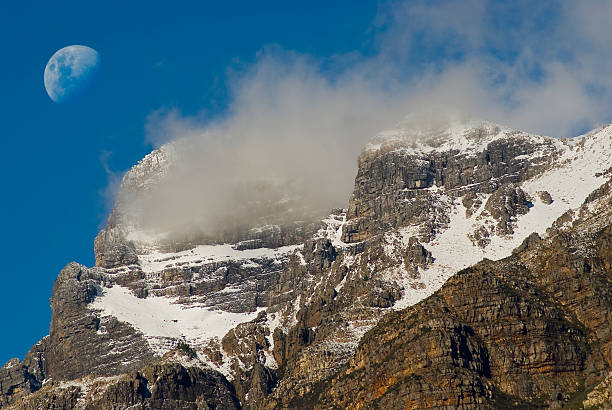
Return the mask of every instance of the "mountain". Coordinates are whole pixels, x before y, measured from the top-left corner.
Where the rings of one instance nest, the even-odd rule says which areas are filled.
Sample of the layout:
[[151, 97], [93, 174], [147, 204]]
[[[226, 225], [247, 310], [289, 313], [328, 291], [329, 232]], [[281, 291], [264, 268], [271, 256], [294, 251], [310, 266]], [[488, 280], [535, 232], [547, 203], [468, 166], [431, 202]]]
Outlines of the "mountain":
[[176, 141], [151, 153], [125, 174], [114, 210], [95, 241], [96, 266], [89, 268], [72, 262], [63, 269], [55, 282], [51, 304], [53, 313], [49, 334], [33, 347], [23, 361], [14, 358], [0, 369], [0, 404], [16, 408], [293, 408], [466, 408], [611, 406], [612, 380], [612, 126], [602, 127], [578, 138], [558, 139], [529, 134], [482, 121], [453, 121], [416, 123], [409, 117], [393, 129], [378, 133], [361, 151], [353, 190], [345, 209], [335, 209], [327, 216], [300, 201], [299, 190], [292, 190], [282, 181], [260, 181], [253, 192], [237, 187], [248, 218], [226, 220], [208, 229], [174, 229], [170, 224], [151, 224], [143, 209], [159, 200], [158, 191], [171, 180], [181, 159]]

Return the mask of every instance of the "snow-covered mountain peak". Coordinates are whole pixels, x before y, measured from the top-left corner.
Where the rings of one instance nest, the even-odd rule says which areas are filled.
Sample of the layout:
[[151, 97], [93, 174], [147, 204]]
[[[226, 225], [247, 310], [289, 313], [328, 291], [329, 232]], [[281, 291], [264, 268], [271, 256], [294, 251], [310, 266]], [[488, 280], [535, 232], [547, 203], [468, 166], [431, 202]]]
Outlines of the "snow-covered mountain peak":
[[485, 120], [469, 120], [457, 118], [423, 121], [408, 117], [392, 128], [378, 133], [366, 146], [363, 151], [371, 153], [382, 149], [386, 151], [397, 149], [416, 154], [421, 153], [451, 151], [461, 154], [471, 154], [481, 152], [492, 142], [505, 139], [513, 139], [518, 142], [526, 142], [560, 146], [562, 141], [552, 138], [523, 132]]
[[[42, 384], [84, 377], [96, 377], [79, 382], [84, 392], [96, 390], [101, 378], [135, 373], [141, 391], [153, 392], [161, 385], [150, 375], [142, 379], [142, 366], [177, 365], [235, 382], [247, 409], [269, 394], [284, 396], [296, 385], [301, 392], [329, 379], [347, 364], [363, 363], [364, 347], [391, 325], [425, 335], [435, 351], [450, 351], [443, 329], [448, 318], [463, 310], [474, 324], [489, 316], [494, 329], [502, 328], [500, 312], [532, 313], [537, 320], [550, 311], [556, 327], [559, 316], [547, 307], [549, 295], [566, 297], [560, 312], [574, 301], [570, 289], [586, 285], [581, 276], [593, 278], [604, 293], [582, 292], [609, 301], [593, 269], [602, 264], [588, 243], [612, 222], [612, 126], [602, 127], [579, 137], [565, 140], [528, 134], [483, 121], [416, 122], [409, 118], [393, 129], [381, 132], [359, 157], [358, 170], [348, 205], [311, 224], [301, 220], [300, 201], [278, 195], [276, 203], [264, 202], [265, 214], [245, 227], [221, 221], [225, 232], [215, 237], [167, 238], [145, 235], [129, 216], [140, 216], [136, 207], [131, 215], [119, 205], [133, 195], [148, 201], [158, 184], [170, 186], [181, 181], [175, 143], [159, 148], [139, 162], [123, 179], [122, 191], [108, 225], [95, 239], [96, 268], [70, 263], [58, 276], [51, 301], [53, 313], [50, 336], [35, 346], [22, 363], [13, 360], [3, 368], [9, 382], [19, 376]], [[554, 281], [574, 283], [557, 292], [528, 292], [528, 301], [539, 294], [535, 304], [518, 304], [514, 290], [527, 275], [521, 268], [545, 264]], [[250, 192], [231, 203], [249, 207], [259, 198]], [[565, 340], [582, 333], [581, 327], [570, 333], [564, 324], [557, 333]], [[549, 326], [532, 320], [524, 322], [543, 332], [548, 338]], [[564, 249], [566, 241], [570, 245], [553, 260], [551, 243]], [[449, 322], [448, 335], [457, 336], [459, 322]], [[525, 327], [506, 326], [522, 339]], [[435, 310], [444, 309], [434, 323], [428, 321]], [[423, 309], [412, 326], [407, 316]], [[268, 215], [278, 216], [285, 225], [268, 221]], [[545, 367], [550, 364], [548, 353], [541, 355]], [[602, 315], [602, 326], [608, 338], [606, 316]], [[453, 314], [447, 314], [450, 301], [456, 306]], [[533, 346], [541, 346], [543, 338], [535, 337]], [[169, 213], [171, 224], [177, 224], [174, 211]], [[404, 338], [401, 344], [412, 344], [413, 336]], [[130, 392], [135, 385], [120, 379]], [[498, 298], [495, 306], [487, 304], [490, 297]], [[53, 373], [45, 374], [47, 365], [53, 365]], [[579, 262], [574, 256], [593, 258]], [[571, 362], [578, 357], [569, 349]], [[424, 301], [439, 289], [438, 296]], [[410, 307], [406, 312], [386, 315]], [[191, 187], [203, 191], [202, 184]], [[177, 195], [178, 203], [187, 197]], [[491, 346], [500, 344], [494, 337]], [[499, 271], [488, 272], [495, 265]]]
[[176, 155], [176, 146], [177, 142], [170, 142], [156, 149], [147, 155], [129, 170], [124, 176], [121, 183], [120, 192], [125, 194], [143, 191], [149, 189], [159, 183], [162, 178], [166, 175]]
[[[140, 237], [138, 227], [125, 224], [126, 218], [100, 233], [96, 255], [105, 271], [103, 287], [91, 305], [105, 328], [111, 328], [114, 318], [129, 324], [146, 338], [149, 348], [160, 355], [172, 349], [179, 337], [196, 347], [199, 359], [232, 378], [257, 362], [274, 369], [282, 359], [273, 349], [296, 331], [323, 335], [309, 349], [324, 351], [340, 364], [350, 356], [362, 335], [390, 309], [403, 309], [431, 295], [458, 271], [483, 259], [503, 259], [534, 232], [543, 237], [556, 220], [568, 212], [577, 212], [591, 193], [610, 179], [612, 151], [612, 125], [567, 141], [521, 132], [486, 121], [456, 120], [423, 124], [408, 119], [392, 129], [379, 133], [363, 151], [348, 208], [337, 210], [312, 227], [296, 220], [289, 228], [274, 224], [257, 224], [238, 234], [229, 231], [219, 240], [168, 241], [149, 236]], [[166, 176], [174, 160], [175, 146], [169, 144], [148, 155], [125, 176], [122, 189], [137, 194], [153, 187]], [[253, 333], [261, 338], [255, 352], [245, 347]], [[295, 216], [282, 206], [269, 211]], [[328, 309], [335, 317], [322, 320]], [[229, 362], [239, 363], [230, 371]], [[199, 323], [210, 322], [210, 328]]]

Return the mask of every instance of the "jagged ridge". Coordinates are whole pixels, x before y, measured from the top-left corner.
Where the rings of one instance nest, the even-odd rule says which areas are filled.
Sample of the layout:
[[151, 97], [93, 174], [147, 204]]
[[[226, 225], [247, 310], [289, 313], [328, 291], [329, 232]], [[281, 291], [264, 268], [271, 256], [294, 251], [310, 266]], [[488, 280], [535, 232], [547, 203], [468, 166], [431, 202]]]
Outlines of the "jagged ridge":
[[[302, 228], [301, 235], [277, 235], [275, 240], [244, 237], [229, 245], [184, 243], [174, 253], [158, 246], [144, 247], [128, 239], [130, 227], [114, 212], [107, 227], [96, 240], [97, 269], [72, 265], [58, 278], [51, 335], [34, 352], [48, 363], [37, 371], [31, 359], [2, 368], [3, 375], [20, 365], [17, 378], [12, 370], [4, 397], [16, 399], [15, 386], [25, 392], [39, 389], [43, 379], [74, 380], [90, 373], [101, 378], [141, 369], [174, 348], [182, 337], [194, 347], [197, 357], [191, 365], [215, 369], [234, 382], [237, 396], [245, 407], [260, 407], [264, 403], [297, 403], [305, 399], [305, 394], [349, 364], [363, 335], [390, 311], [411, 306], [435, 292], [456, 272], [484, 258], [497, 259], [505, 257], [534, 231], [543, 236], [556, 219], [570, 221], [599, 211], [585, 207], [573, 217], [566, 211], [579, 208], [588, 195], [610, 178], [612, 127], [603, 128], [569, 143], [510, 130], [488, 123], [469, 123], [435, 131], [428, 142], [413, 142], [414, 133], [405, 127], [381, 134], [364, 150], [359, 159], [359, 168], [348, 210], [338, 210], [323, 221], [319, 230]], [[124, 178], [124, 185], [133, 191], [155, 188], [154, 180], [171, 168], [167, 158], [160, 161], [159, 152], [149, 156]], [[168, 314], [157, 323], [142, 317], [151, 311], [147, 307], [134, 316], [136, 306], [152, 306], [161, 303]], [[216, 314], [224, 325], [212, 332], [194, 329], [199, 321]], [[91, 354], [89, 346], [98, 346], [93, 362], [83, 362], [82, 354]], [[271, 227], [264, 232], [281, 232], [281, 228]]]

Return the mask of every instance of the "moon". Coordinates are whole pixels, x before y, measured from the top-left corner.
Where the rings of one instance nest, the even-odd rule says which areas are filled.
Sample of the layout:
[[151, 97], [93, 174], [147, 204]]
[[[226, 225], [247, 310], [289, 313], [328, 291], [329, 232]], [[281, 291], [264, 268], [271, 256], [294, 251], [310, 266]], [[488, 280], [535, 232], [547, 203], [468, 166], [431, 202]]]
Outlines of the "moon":
[[98, 52], [92, 48], [81, 45], [70, 45], [55, 52], [46, 65], [44, 72], [44, 83], [48, 96], [56, 103], [61, 104], [73, 101], [89, 89], [98, 73], [100, 66], [100, 56]]

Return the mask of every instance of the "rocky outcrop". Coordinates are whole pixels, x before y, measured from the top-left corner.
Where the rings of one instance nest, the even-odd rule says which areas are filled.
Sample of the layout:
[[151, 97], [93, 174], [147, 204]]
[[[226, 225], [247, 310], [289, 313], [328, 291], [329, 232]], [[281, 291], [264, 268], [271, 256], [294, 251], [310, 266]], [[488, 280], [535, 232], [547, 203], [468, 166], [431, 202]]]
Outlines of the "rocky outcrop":
[[[489, 194], [498, 191], [499, 187], [508, 184], [519, 183], [540, 173], [558, 152], [559, 148], [552, 140], [537, 138], [515, 132], [508, 132], [504, 137], [491, 140], [480, 152], [463, 152], [458, 149], [423, 152], [413, 148], [411, 141], [399, 140], [383, 141], [377, 149], [365, 149], [360, 156], [354, 191], [350, 198], [346, 224], [343, 229], [343, 241], [348, 242], [358, 242], [384, 231], [408, 225], [424, 225], [428, 228], [423, 233], [427, 239], [431, 238], [439, 226], [447, 222], [446, 215], [449, 210], [435, 200], [437, 190], [443, 187], [446, 193], [457, 195], [481, 193]], [[482, 125], [465, 132], [464, 137], [467, 143], [490, 139], [502, 133], [499, 127], [492, 125]], [[540, 153], [548, 153], [541, 157]]]
[[49, 336], [42, 339], [29, 350], [23, 362], [16, 358], [9, 360], [0, 370], [0, 407], [11, 403], [40, 389], [48, 374], [48, 370], [46, 354], [49, 344]]
[[[97, 235], [94, 245], [96, 266], [113, 269], [138, 263], [138, 256], [155, 250], [167, 253], [181, 252], [203, 244], [234, 244], [237, 249], [272, 248], [300, 244], [317, 229], [324, 211], [306, 204], [290, 182], [281, 185], [278, 181], [252, 181], [236, 186], [233, 195], [236, 205], [229, 215], [216, 222], [214, 226], [205, 229], [192, 222], [190, 229], [183, 228], [177, 231], [161, 229], [150, 220], [143, 220], [142, 213], [147, 204], [162, 200], [159, 196], [160, 187], [176, 183], [177, 164], [181, 161], [176, 157], [186, 149], [179, 141], [165, 145], [153, 151], [126, 173], [122, 180], [116, 203], [104, 229]], [[193, 189], [202, 189], [198, 185]]]
[[387, 316], [363, 338], [355, 355], [335, 376], [321, 382], [310, 391], [282, 406], [308, 408], [452, 408], [496, 408], [519, 405], [544, 407], [565, 405], [597, 385], [584, 405], [605, 404], [608, 379], [601, 381], [612, 364], [610, 358], [612, 297], [609, 293], [612, 288], [612, 213], [609, 209], [573, 225], [571, 229], [557, 232], [549, 239], [535, 246], [527, 246], [509, 258], [496, 262], [484, 261], [455, 275], [434, 295], [414, 307]]
[[538, 196], [542, 202], [548, 205], [552, 204], [553, 200], [552, 197], [548, 191], [540, 191], [539, 193], [538, 191]]
[[[171, 148], [155, 151], [125, 176], [115, 210], [95, 241], [96, 267], [90, 268], [71, 262], [58, 276], [51, 300], [53, 315], [49, 335], [33, 348], [22, 362], [14, 359], [0, 370], [0, 403], [18, 408], [351, 408], [370, 407], [495, 408], [512, 406], [572, 406], [577, 403], [605, 403], [612, 352], [610, 321], [610, 228], [612, 128], [598, 131], [573, 145], [480, 122], [435, 132], [423, 141], [413, 139], [408, 129], [395, 130], [382, 140], [375, 140], [362, 152], [349, 209], [337, 209], [317, 224], [295, 197], [277, 195], [279, 186], [260, 185], [261, 192], [273, 189], [271, 198], [242, 196], [241, 208], [258, 201], [251, 224], [229, 222], [214, 231], [161, 238], [141, 230], [130, 199], [153, 192], [172, 169]], [[573, 181], [569, 189], [555, 181]]]
[[8, 361], [0, 370], [0, 398], [1, 400], [0, 405], [5, 405], [17, 399], [35, 391], [41, 386], [40, 382], [35, 376], [30, 374], [27, 366], [25, 366], [19, 359], [15, 358]]
[[75, 383], [61, 383], [51, 382], [10, 408], [19, 409], [43, 408], [48, 409], [70, 409], [74, 408], [91, 409], [123, 408], [144, 409], [239, 409], [240, 405], [232, 385], [222, 376], [215, 372], [195, 367], [186, 367], [178, 363], [159, 363], [119, 377], [109, 378], [90, 378], [82, 379]]
[[100, 270], [90, 269], [76, 263], [71, 263], [64, 268], [56, 280], [51, 300], [52, 318], [48, 340], [44, 355], [46, 364], [45, 377], [60, 380], [72, 380], [88, 375], [109, 376], [137, 369], [151, 360], [151, 352], [146, 341], [130, 326], [116, 320], [106, 321], [102, 330], [100, 318], [85, 306], [97, 296], [99, 287], [105, 283]]
[[104, 268], [114, 268], [137, 263], [138, 259], [134, 245], [126, 239], [123, 232], [118, 228], [109, 227], [101, 231], [96, 237], [94, 241], [94, 250], [96, 262], [96, 266]]
[[592, 391], [587, 394], [587, 398], [583, 402], [584, 408], [600, 408], [608, 410], [612, 408], [612, 372], [610, 372], [605, 379], [598, 384]]
[[514, 184], [507, 184], [502, 186], [492, 194], [484, 205], [485, 209], [497, 222], [495, 229], [496, 233], [503, 235], [509, 235], [513, 233], [513, 222], [518, 215], [523, 215], [527, 213], [532, 205], [528, 197], [522, 189]]
[[[599, 263], [601, 276], [593, 278], [588, 288], [575, 282], [584, 272], [580, 267], [585, 253], [573, 255], [576, 248], [600, 247], [599, 257], [610, 259], [606, 239], [594, 243], [594, 232], [585, 233], [585, 226], [599, 225], [601, 238], [612, 220], [609, 211], [610, 191], [602, 187], [587, 198], [584, 206], [570, 215], [563, 216], [548, 234], [557, 239], [543, 238], [537, 234], [528, 235], [509, 260], [501, 262], [484, 262], [475, 269], [454, 277], [434, 296], [418, 305], [418, 313], [410, 309], [401, 313], [394, 325], [384, 325], [395, 316], [383, 316], [385, 307], [397, 305], [406, 285], [394, 287], [387, 274], [401, 268], [403, 279], [414, 277], [410, 286], [418, 290], [421, 276], [435, 261], [436, 253], [428, 256], [427, 243], [421, 243], [421, 230], [406, 230], [418, 236], [405, 239], [391, 228], [352, 245], [338, 247], [336, 259], [322, 281], [310, 264], [310, 257], [304, 246], [305, 267], [291, 270], [298, 279], [283, 275], [283, 283], [296, 290], [312, 277], [315, 284], [300, 295], [309, 299], [296, 316], [297, 322], [288, 332], [275, 331], [274, 352], [281, 376], [277, 386], [267, 399], [264, 408], [349, 408], [371, 407], [390, 408], [402, 407], [495, 408], [536, 403], [557, 406], [578, 400], [602, 375], [598, 352], [606, 351], [608, 335], [594, 342], [590, 337], [592, 329], [610, 327], [595, 322], [588, 327], [575, 317], [578, 311], [566, 310], [572, 299], [592, 295], [606, 299], [609, 285], [598, 281], [611, 271], [608, 262]], [[461, 199], [464, 207], [478, 212], [474, 222], [485, 221], [487, 231], [501, 222], [514, 231], [515, 222], [531, 210], [530, 197], [514, 182], [508, 182], [489, 193], [466, 191]], [[545, 262], [553, 260], [543, 249], [552, 249], [576, 260], [569, 265], [577, 268], [567, 281], [566, 261], [560, 260], [545, 269], [526, 264], [527, 257], [539, 248], [543, 257], [528, 260]], [[381, 316], [383, 320], [363, 339], [354, 356], [347, 340], [356, 323], [371, 321], [374, 325]], [[537, 273], [537, 277], [553, 276], [556, 285], [568, 286], [551, 294], [567, 296], [557, 300], [532, 277]], [[445, 206], [433, 190], [421, 190], [423, 197]], [[393, 248], [406, 257], [406, 266], [397, 265]], [[602, 308], [601, 321], [608, 320], [609, 307]], [[486, 214], [485, 203], [491, 198], [490, 207], [494, 215]], [[400, 166], [404, 163], [390, 161], [389, 168]], [[565, 246], [578, 241], [581, 245]], [[581, 287], [585, 293], [575, 293]], [[421, 325], [432, 319], [431, 325]]]

